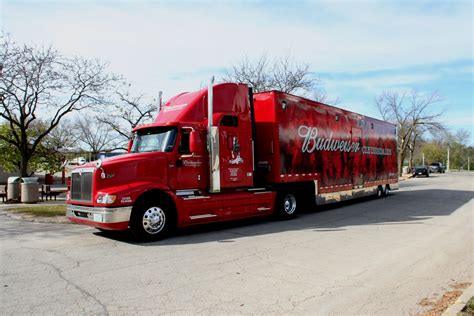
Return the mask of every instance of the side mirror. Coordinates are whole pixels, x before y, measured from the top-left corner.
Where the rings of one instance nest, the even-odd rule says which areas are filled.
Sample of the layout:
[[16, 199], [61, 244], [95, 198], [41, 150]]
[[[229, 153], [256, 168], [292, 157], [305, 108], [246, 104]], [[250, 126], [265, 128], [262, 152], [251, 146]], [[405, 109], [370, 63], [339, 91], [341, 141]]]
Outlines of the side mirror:
[[133, 139], [129, 139], [127, 148], [127, 152], [130, 153], [131, 151], [131, 150], [133, 143]]
[[190, 149], [191, 153], [200, 154], [202, 154], [202, 145], [200, 136], [198, 131], [193, 130], [190, 134]]

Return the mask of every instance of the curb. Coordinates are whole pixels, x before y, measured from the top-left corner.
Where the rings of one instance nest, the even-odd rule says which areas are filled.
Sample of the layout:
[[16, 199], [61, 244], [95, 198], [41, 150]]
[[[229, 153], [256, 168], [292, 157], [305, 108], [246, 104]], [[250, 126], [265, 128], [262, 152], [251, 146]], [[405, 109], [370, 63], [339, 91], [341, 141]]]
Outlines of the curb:
[[448, 308], [442, 315], [443, 316], [456, 316], [465, 306], [469, 300], [470, 298], [474, 296], [474, 284], [469, 287], [469, 288], [465, 290], [461, 296], [456, 300], [454, 304], [449, 307]]

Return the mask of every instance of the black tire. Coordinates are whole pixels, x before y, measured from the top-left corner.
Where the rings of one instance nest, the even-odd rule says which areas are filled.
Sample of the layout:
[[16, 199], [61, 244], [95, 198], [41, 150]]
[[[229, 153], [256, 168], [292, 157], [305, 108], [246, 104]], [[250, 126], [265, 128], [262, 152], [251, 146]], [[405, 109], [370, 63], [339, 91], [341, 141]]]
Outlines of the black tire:
[[146, 201], [137, 205], [133, 208], [130, 223], [130, 228], [133, 235], [138, 241], [156, 241], [164, 238], [175, 228], [175, 221], [174, 214], [171, 207], [165, 203], [153, 201]]
[[429, 172], [428, 174], [427, 172], [426, 177], [430, 177]]
[[378, 186], [377, 189], [377, 190], [376, 194], [378, 198], [381, 198], [385, 196], [385, 191], [382, 186]]
[[385, 186], [384, 195], [385, 197], [390, 195], [390, 186], [388, 184]]
[[292, 192], [280, 192], [277, 196], [275, 208], [275, 215], [280, 219], [291, 219], [296, 217], [298, 210], [299, 212], [299, 207], [297, 201], [297, 195]]

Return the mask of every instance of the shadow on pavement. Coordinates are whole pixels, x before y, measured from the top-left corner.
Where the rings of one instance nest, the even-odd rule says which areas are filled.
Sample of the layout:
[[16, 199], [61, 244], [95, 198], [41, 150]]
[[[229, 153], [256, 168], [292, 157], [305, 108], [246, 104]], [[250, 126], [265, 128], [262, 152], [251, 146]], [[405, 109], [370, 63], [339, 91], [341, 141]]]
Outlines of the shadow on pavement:
[[303, 210], [296, 219], [288, 221], [279, 221], [269, 217], [254, 218], [236, 221], [210, 224], [181, 229], [173, 235], [162, 241], [147, 243], [136, 243], [129, 232], [95, 232], [96, 235], [115, 240], [143, 246], [154, 246], [181, 245], [212, 242], [233, 242], [238, 238], [301, 230], [312, 230], [316, 233], [321, 232], [333, 232], [342, 231], [352, 226], [369, 225], [416, 224], [433, 217], [448, 216], [473, 198], [474, 194], [470, 191], [448, 190], [435, 189], [431, 190], [419, 190], [398, 192], [388, 197], [379, 199], [370, 197], [318, 207], [314, 210]]

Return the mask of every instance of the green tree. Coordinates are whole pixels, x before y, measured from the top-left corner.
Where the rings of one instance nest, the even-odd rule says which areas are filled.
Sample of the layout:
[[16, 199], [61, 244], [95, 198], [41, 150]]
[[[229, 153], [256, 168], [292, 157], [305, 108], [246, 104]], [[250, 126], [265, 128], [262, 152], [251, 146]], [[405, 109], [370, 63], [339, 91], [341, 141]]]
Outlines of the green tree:
[[422, 146], [421, 150], [422, 152], [425, 156], [425, 163], [428, 164], [434, 162], [446, 162], [447, 152], [446, 147], [439, 143], [433, 142], [429, 142], [431, 143], [426, 143]]
[[[27, 175], [31, 175], [33, 171], [42, 170], [49, 173], [53, 173], [61, 170], [65, 157], [64, 152], [62, 150], [67, 142], [62, 142], [62, 145], [57, 146], [58, 138], [53, 134], [47, 136], [43, 142], [39, 144], [34, 154], [30, 157], [29, 164], [29, 168], [27, 171]], [[0, 125], [0, 164], [5, 171], [12, 172], [20, 170], [21, 155], [17, 147], [16, 147], [4, 139], [11, 139], [13, 136], [7, 123]], [[28, 130], [28, 137], [36, 137], [35, 135], [39, 134], [44, 127], [40, 126], [34, 126]], [[41, 125], [39, 121], [36, 125]]]

